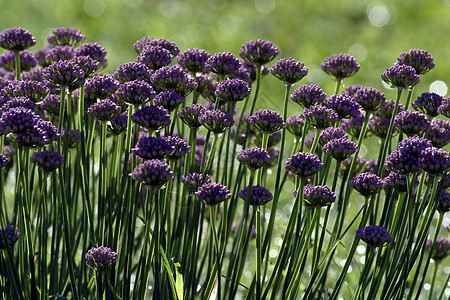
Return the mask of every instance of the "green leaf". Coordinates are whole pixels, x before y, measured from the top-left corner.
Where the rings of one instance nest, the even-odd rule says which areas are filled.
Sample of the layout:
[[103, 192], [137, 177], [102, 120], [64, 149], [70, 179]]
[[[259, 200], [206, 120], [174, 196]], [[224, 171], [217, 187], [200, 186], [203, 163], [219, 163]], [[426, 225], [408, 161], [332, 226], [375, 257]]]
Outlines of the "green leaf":
[[179, 270], [181, 267], [180, 262], [179, 264], [178, 262], [174, 264], [176, 272], [176, 289], [179, 300], [183, 300], [183, 277]]

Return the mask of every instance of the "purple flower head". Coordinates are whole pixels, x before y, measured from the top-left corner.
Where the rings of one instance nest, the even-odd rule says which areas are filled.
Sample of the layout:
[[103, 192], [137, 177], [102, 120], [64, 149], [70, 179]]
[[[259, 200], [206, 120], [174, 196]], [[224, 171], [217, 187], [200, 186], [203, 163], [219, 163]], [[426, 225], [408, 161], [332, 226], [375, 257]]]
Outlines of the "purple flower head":
[[73, 47], [69, 46], [57, 46], [50, 49], [49, 49], [45, 56], [45, 60], [46, 64], [50, 64], [61, 60], [72, 60], [76, 55], [75, 49]]
[[256, 112], [248, 118], [248, 122], [255, 127], [265, 133], [273, 133], [285, 127], [286, 123], [283, 120], [282, 116], [276, 112], [271, 110], [261, 110]]
[[120, 107], [116, 105], [112, 100], [106, 99], [107, 100], [102, 100], [90, 106], [87, 111], [87, 114], [99, 121], [103, 122], [112, 120], [115, 117], [120, 113]]
[[445, 120], [435, 119], [434, 118], [431, 122], [430, 127], [427, 133], [427, 137], [432, 143], [434, 147], [441, 148], [450, 143], [450, 122]]
[[425, 114], [430, 118], [435, 117], [439, 114], [438, 111], [439, 105], [440, 107], [443, 102], [444, 98], [442, 96], [435, 93], [423, 93], [418, 97], [416, 101], [411, 104], [414, 109], [421, 112]]
[[[20, 54], [20, 68], [22, 72], [26, 72], [29, 71], [34, 68], [37, 64], [37, 60], [35, 59], [33, 54], [27, 51], [21, 51]], [[16, 71], [15, 70], [15, 55], [13, 51], [7, 51], [0, 56], [0, 67], [2, 67], [6, 70], [10, 72]]]
[[327, 108], [332, 109], [338, 114], [341, 119], [347, 118], [351, 118], [360, 116], [361, 107], [355, 100], [354, 96], [349, 96], [345, 94], [337, 94], [339, 95], [334, 95], [324, 100], [323, 105]]
[[53, 62], [52, 64], [45, 68], [43, 75], [44, 79], [48, 80], [53, 84], [64, 86], [68, 86], [79, 80], [84, 78], [85, 74], [81, 68], [76, 62], [72, 60], [64, 61]]
[[174, 110], [183, 102], [184, 102], [185, 97], [184, 97], [178, 93], [173, 91], [165, 91], [156, 95], [154, 99], [153, 98], [153, 103], [158, 106], [162, 106], [170, 112]]
[[153, 99], [156, 95], [151, 85], [143, 81], [139, 81], [135, 80], [137, 81], [132, 81], [122, 84], [116, 92], [115, 95], [118, 99], [130, 105], [141, 105]]
[[[380, 138], [386, 138], [390, 122], [390, 118], [381, 115], [377, 116], [374, 116], [369, 120], [367, 130], [371, 133]], [[394, 126], [392, 129], [392, 136], [393, 136], [398, 132], [396, 128]]]
[[14, 51], [21, 51], [27, 49], [32, 46], [36, 45], [36, 41], [29, 31], [22, 28], [11, 28], [7, 29], [0, 33], [0, 47], [4, 49]]
[[61, 99], [60, 95], [49, 94], [48, 96], [44, 98], [40, 105], [42, 109], [43, 109], [52, 116], [56, 117], [59, 116], [60, 109]]
[[287, 85], [292, 85], [299, 81], [308, 74], [308, 68], [304, 67], [304, 63], [300, 62], [296, 62], [292, 57], [288, 59], [281, 59], [276, 62], [273, 66], [270, 71], [272, 75], [273, 75], [278, 79], [282, 81]]
[[183, 107], [182, 111], [178, 112], [178, 117], [187, 125], [191, 128], [199, 128], [202, 124], [202, 123], [199, 119], [199, 117], [203, 115], [206, 111], [207, 110], [203, 105], [199, 104], [192, 104], [194, 105]]
[[125, 113], [121, 114], [119, 114], [109, 122], [108, 129], [113, 135], [118, 135], [125, 131], [127, 127], [128, 117], [128, 115], [126, 111]]
[[[17, 228], [12, 225], [6, 225], [4, 232], [1, 228], [0, 231], [0, 250], [5, 249], [7, 244], [11, 247], [19, 238], [20, 236], [19, 232], [19, 228]], [[6, 236], [6, 243], [5, 241], [4, 236]]]
[[332, 139], [323, 146], [323, 151], [328, 155], [341, 162], [349, 157], [358, 150], [358, 146], [347, 138], [343, 137], [343, 138]]
[[304, 120], [308, 122], [313, 126], [320, 130], [329, 127], [334, 123], [338, 121], [339, 115], [333, 110], [320, 105], [315, 105], [306, 110], [300, 115]]
[[365, 165], [363, 169], [363, 173], [364, 172], [376, 173], [378, 165], [378, 160], [376, 159], [370, 159]]
[[4, 167], [9, 161], [7, 156], [1, 153], [0, 154], [0, 169]]
[[129, 62], [121, 65], [117, 68], [113, 76], [116, 80], [122, 83], [137, 80], [141, 81], [145, 81], [150, 78], [151, 72], [145, 64], [133, 62]]
[[118, 257], [118, 254], [114, 252], [109, 248], [103, 246], [99, 246], [101, 247], [89, 249], [85, 256], [86, 261], [86, 265], [92, 268], [97, 271], [104, 271], [114, 266]]
[[174, 150], [169, 156], [168, 154], [168, 159], [173, 160], [178, 160], [184, 156], [187, 153], [191, 151], [191, 146], [183, 139], [176, 136], [169, 136], [164, 138], [164, 139], [174, 146]]
[[205, 203], [211, 206], [214, 205], [218, 204], [230, 198], [231, 198], [231, 196], [230, 192], [227, 188], [227, 187], [221, 184], [217, 183], [206, 183], [199, 187], [195, 194], [196, 197], [201, 200]]
[[425, 115], [419, 112], [411, 111], [410, 110], [401, 112], [395, 117], [394, 121], [394, 125], [405, 134], [408, 136], [412, 136], [416, 135], [421, 136], [429, 129], [430, 123]]
[[218, 83], [214, 81], [214, 79], [205, 74], [201, 74], [196, 77], [197, 87], [197, 93], [204, 98], [211, 101], [215, 101], [215, 93], [216, 87]]
[[198, 190], [198, 188], [204, 184], [208, 184], [211, 183], [211, 176], [208, 174], [200, 174], [195, 172], [191, 172], [193, 173], [190, 173], [186, 176], [181, 176], [180, 181], [187, 186], [188, 190], [192, 193]]
[[217, 53], [212, 56], [207, 60], [206, 64], [207, 68], [211, 70], [211, 72], [218, 75], [223, 76], [231, 74], [235, 72], [239, 69], [241, 65], [238, 59], [234, 55], [229, 52], [223, 52], [221, 53]]
[[66, 144], [66, 140], [67, 138], [67, 147], [70, 149], [75, 148], [77, 144], [81, 141], [81, 134], [78, 130], [74, 129], [70, 129], [67, 137], [66, 138], [67, 133], [67, 131], [64, 127], [61, 132], [60, 141], [61, 139], [61, 143], [64, 147]]
[[270, 157], [270, 160], [267, 166], [269, 168], [276, 166], [277, 164], [280, 153], [280, 148], [273, 146], [270, 147], [269, 146], [267, 150]]
[[344, 91], [341, 93], [344, 93], [350, 96], [354, 96], [359, 89], [363, 88], [364, 87], [358, 84], [354, 84], [356, 85], [351, 85], [346, 87]]
[[31, 162], [36, 164], [39, 168], [48, 173], [52, 172], [64, 164], [64, 160], [63, 156], [58, 153], [59, 152], [48, 150], [40, 152], [38, 152], [34, 153], [30, 159]]
[[[381, 106], [379, 110], [373, 115], [377, 116], [383, 116], [388, 118], [391, 119], [394, 109], [395, 105], [395, 101], [393, 100], [388, 100], [390, 101], [386, 101], [383, 106]], [[405, 108], [403, 104], [399, 103], [398, 108], [397, 114], [405, 110], [403, 109]]]
[[433, 239], [428, 239], [426, 242], [425, 246], [427, 250], [432, 251], [431, 258], [437, 262], [439, 262], [449, 255], [450, 251], [450, 240], [443, 237], [437, 237], [435, 244], [432, 250], [431, 248], [433, 244]]
[[[236, 74], [240, 72], [245, 72], [251, 77], [248, 79], [247, 75], [240, 75], [245, 77], [239, 78], [245, 81], [250, 83], [255, 81], [257, 76], [257, 66], [254, 64], [248, 63], [247, 61], [240, 59], [241, 64], [241, 68], [235, 73], [228, 76], [230, 78], [235, 78]], [[266, 74], [270, 74], [270, 69], [266, 66], [268, 65], [262, 65], [261, 75], [262, 77], [268, 75]]]
[[85, 78], [90, 78], [96, 71], [100, 69], [101, 66], [100, 63], [88, 56], [77, 56], [71, 61], [74, 61], [81, 68], [84, 73]]
[[37, 125], [37, 123], [40, 118], [36, 113], [29, 109], [22, 107], [13, 108], [2, 114], [0, 121], [0, 133], [13, 133], [17, 134], [24, 133], [30, 130]]
[[354, 95], [354, 98], [359, 105], [364, 109], [367, 111], [372, 112], [378, 110], [385, 103], [386, 99], [384, 93], [383, 93], [377, 89], [373, 88], [366, 87], [362, 87], [358, 89]]
[[257, 206], [264, 205], [273, 199], [273, 196], [269, 189], [267, 189], [259, 185], [256, 185], [251, 187], [250, 192], [250, 199], [248, 199], [249, 193], [249, 187], [247, 186], [242, 189], [238, 194], [238, 196], [242, 199], [246, 201], [251, 205], [253, 206]]
[[392, 87], [400, 89], [409, 89], [416, 85], [420, 82], [420, 78], [417, 74], [414, 68], [406, 65], [395, 65], [385, 70], [385, 72], [381, 74], [381, 79], [385, 82]]
[[328, 127], [323, 130], [320, 135], [319, 140], [319, 145], [323, 146], [332, 140], [335, 139], [345, 138], [348, 139], [348, 136], [342, 128], [338, 127]]
[[306, 178], [314, 175], [318, 172], [323, 169], [324, 165], [315, 154], [303, 152], [300, 152], [295, 154], [290, 158], [286, 161], [285, 166], [286, 170], [291, 172], [295, 174], [299, 177]]
[[107, 53], [105, 49], [103, 47], [96, 43], [88, 43], [81, 45], [76, 51], [76, 56], [88, 56], [90, 57], [101, 64], [104, 62], [105, 57]]
[[365, 172], [360, 174], [353, 178], [349, 181], [350, 185], [362, 195], [365, 197], [369, 197], [378, 193], [385, 186], [385, 182], [379, 177], [375, 174], [369, 172]]
[[365, 166], [367, 162], [363, 157], [359, 156], [357, 158], [355, 162], [354, 170], [353, 170], [352, 174], [348, 174], [353, 160], [353, 156], [350, 157], [346, 159], [347, 160], [342, 161], [341, 166], [339, 171], [339, 175], [343, 178], [352, 178], [362, 171]]
[[111, 95], [116, 92], [119, 87], [119, 83], [115, 81], [111, 75], [98, 75], [100, 76], [95, 76], [88, 80], [85, 85], [85, 92], [86, 98], [90, 103], [94, 103], [98, 100], [102, 100], [107, 98]]
[[438, 209], [437, 207], [438, 212], [444, 214], [449, 211], [450, 211], [450, 193], [446, 192], [447, 191], [442, 190], [437, 200], [438, 200]]
[[172, 56], [177, 56], [180, 51], [176, 43], [170, 41], [166, 39], [157, 39], [155, 38], [145, 37], [135, 43], [134, 46], [135, 51], [139, 54], [147, 47], [150, 46], [160, 46], [164, 48], [170, 52]]
[[19, 97], [26, 97], [33, 101], [33, 102], [37, 103], [43, 100], [49, 93], [49, 89], [42, 83], [37, 81], [29, 80], [23, 81], [13, 81], [3, 89], [1, 93], [6, 96], [10, 98]]
[[326, 99], [326, 95], [321, 88], [315, 85], [302, 85], [291, 94], [290, 99], [304, 108], [307, 109], [314, 105], [318, 105], [322, 103]]
[[57, 127], [53, 125], [53, 123], [49, 121], [45, 121], [41, 119], [39, 119], [36, 126], [38, 128], [44, 132], [45, 143], [41, 145], [44, 145], [49, 144], [60, 139], [60, 135], [59, 135]]
[[286, 121], [286, 129], [293, 134], [296, 138], [300, 138], [302, 136], [303, 132], [304, 120], [299, 116], [294, 116], [296, 115], [289, 117]]
[[321, 65], [321, 69], [329, 75], [334, 77], [339, 80], [349, 77], [353, 75], [359, 71], [360, 66], [354, 57], [347, 54], [338, 54], [326, 58]]
[[168, 65], [173, 61], [173, 57], [168, 50], [160, 46], [148, 46], [143, 49], [141, 53], [137, 58], [137, 62], [145, 65], [151, 70], [156, 70], [164, 66]]
[[244, 149], [241, 153], [237, 154], [236, 159], [242, 164], [247, 167], [251, 170], [254, 171], [268, 164], [270, 160], [270, 158], [269, 154], [265, 149], [259, 148], [246, 148], [248, 149]]
[[450, 166], [450, 158], [449, 153], [445, 151], [438, 148], [433, 147], [429, 147], [424, 150], [420, 153], [419, 164], [419, 168], [426, 172], [432, 176], [442, 175], [444, 171], [446, 171]]
[[[407, 188], [407, 177], [406, 175], [402, 175], [391, 171], [385, 179], [384, 178], [386, 186], [391, 186], [399, 192], [404, 193], [408, 191]], [[419, 183], [416, 177], [415, 184], [415, 185], [419, 184]]]
[[47, 39], [48, 43], [55, 46], [66, 46], [66, 45], [74, 47], [78, 45], [84, 41], [85, 40], [85, 36], [78, 30], [74, 28], [70, 28], [68, 27], [66, 28], [59, 28], [55, 29], [52, 33]]
[[132, 153], [144, 159], [144, 160], [161, 159], [165, 158], [171, 155], [175, 150], [175, 146], [169, 141], [163, 138], [147, 137], [142, 137], [138, 142], [133, 150], [132, 148]]
[[426, 149], [433, 146], [429, 140], [418, 137], [411, 137], [405, 140], [404, 140], [398, 144], [398, 150], [393, 151], [386, 159], [385, 168], [390, 171], [405, 175], [416, 172], [420, 170], [420, 162], [421, 152]]
[[426, 74], [429, 71], [435, 67], [434, 61], [432, 56], [425, 50], [411, 49], [410, 51], [401, 53], [396, 62], [399, 65], [407, 65], [413, 67], [418, 75]]
[[224, 132], [234, 125], [234, 121], [232, 115], [225, 111], [219, 109], [214, 110], [207, 110], [202, 114], [198, 117], [198, 121], [207, 129], [211, 131], [216, 134], [219, 134]]
[[152, 74], [151, 79], [152, 83], [159, 87], [163, 89], [175, 91], [184, 96], [188, 95], [189, 93], [197, 87], [197, 84], [194, 78], [193, 78], [185, 72], [184, 72], [180, 66], [174, 65], [176, 66], [169, 66], [163, 67], [157, 70]]
[[356, 138], [358, 138], [365, 120], [365, 117], [361, 115], [360, 117], [356, 117], [349, 119], [345, 119], [341, 121], [341, 128], [350, 135]]
[[132, 177], [134, 180], [142, 182], [144, 185], [160, 189], [170, 180], [173, 178], [173, 173], [170, 166], [166, 163], [158, 159], [151, 159], [145, 161], [140, 165], [134, 169], [132, 173]]
[[438, 113], [448, 118], [450, 118], [450, 98], [444, 98], [441, 104], [438, 108]]
[[251, 91], [246, 82], [242, 80], [238, 79], [231, 79], [225, 80], [220, 82], [217, 86], [215, 92], [215, 96], [221, 100], [221, 103], [230, 103], [228, 102], [234, 103], [238, 101], [241, 101], [248, 96], [249, 96]]
[[167, 126], [171, 123], [171, 119], [169, 113], [166, 109], [160, 106], [149, 105], [151, 106], [146, 106], [142, 108], [137, 111], [131, 116], [131, 120], [135, 123], [151, 131], [155, 131]]
[[257, 65], [262, 65], [266, 64], [272, 60], [280, 54], [278, 48], [274, 47], [272, 43], [264, 40], [259, 39], [255, 40], [243, 44], [241, 49], [239, 53], [240, 57], [249, 63]]
[[[228, 79], [239, 79], [247, 83], [249, 83], [253, 82], [251, 78], [251, 74], [250, 73], [247, 69], [242, 66], [237, 70], [237, 71], [227, 76]], [[241, 62], [242, 64], [242, 61]]]
[[1, 113], [5, 112], [13, 108], [23, 107], [27, 109], [29, 109], [33, 111], [36, 109], [36, 105], [31, 99], [24, 97], [14, 97], [16, 98], [12, 98], [5, 103], [0, 107], [0, 115], [1, 117]]
[[320, 186], [306, 185], [303, 190], [304, 200], [304, 205], [308, 207], [314, 207], [318, 208], [331, 205], [336, 199], [335, 194], [326, 186]]
[[47, 61], [46, 60], [46, 56], [49, 52], [54, 46], [50, 45], [48, 45], [43, 48], [37, 50], [34, 54], [34, 56], [40, 66], [44, 68], [51, 64]]
[[194, 74], [198, 72], [202, 72], [209, 71], [206, 67], [206, 61], [212, 56], [208, 53], [202, 49], [191, 48], [181, 53], [177, 56], [177, 62], [185, 71], [190, 72]]
[[386, 245], [392, 241], [392, 237], [389, 232], [384, 227], [372, 225], [370, 225], [364, 228], [365, 229], [359, 228], [356, 232], [356, 236], [358, 237], [368, 244], [369, 246], [374, 247], [382, 247]]

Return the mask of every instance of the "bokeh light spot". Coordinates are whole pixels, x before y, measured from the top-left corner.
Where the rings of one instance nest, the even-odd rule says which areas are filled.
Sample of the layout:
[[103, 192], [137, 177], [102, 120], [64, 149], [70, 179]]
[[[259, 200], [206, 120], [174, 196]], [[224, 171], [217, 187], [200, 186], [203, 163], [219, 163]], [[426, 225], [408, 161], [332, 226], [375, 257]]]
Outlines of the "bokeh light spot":
[[390, 14], [389, 11], [385, 5], [381, 3], [380, 4], [373, 7], [369, 10], [368, 15], [369, 20], [373, 26], [380, 27], [382, 27], [389, 23], [390, 18]]
[[276, 5], [276, 0], [255, 0], [255, 7], [257, 11], [261, 13], [266, 14], [270, 13], [271, 11], [275, 9]]
[[360, 62], [364, 61], [367, 57], [367, 49], [363, 44], [359, 43], [355, 43], [350, 47], [348, 52], [349, 52], [350, 55], [354, 56], [357, 61]]
[[448, 88], [445, 82], [438, 80], [437, 80], [430, 84], [429, 91], [440, 95], [443, 96], [444, 96], [447, 94]]
[[103, 13], [105, 9], [105, 3], [102, 1], [104, 0], [85, 0], [84, 7], [86, 14], [92, 17], [98, 17], [103, 14]]

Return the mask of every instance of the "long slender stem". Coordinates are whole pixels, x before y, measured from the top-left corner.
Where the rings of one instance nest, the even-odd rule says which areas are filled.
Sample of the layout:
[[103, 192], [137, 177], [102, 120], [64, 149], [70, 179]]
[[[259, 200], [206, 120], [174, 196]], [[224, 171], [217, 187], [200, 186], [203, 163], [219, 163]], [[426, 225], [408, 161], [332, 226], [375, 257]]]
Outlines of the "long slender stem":
[[20, 51], [14, 51], [15, 61], [15, 79], [18, 81], [22, 80], [21, 79], [21, 72], [20, 55]]

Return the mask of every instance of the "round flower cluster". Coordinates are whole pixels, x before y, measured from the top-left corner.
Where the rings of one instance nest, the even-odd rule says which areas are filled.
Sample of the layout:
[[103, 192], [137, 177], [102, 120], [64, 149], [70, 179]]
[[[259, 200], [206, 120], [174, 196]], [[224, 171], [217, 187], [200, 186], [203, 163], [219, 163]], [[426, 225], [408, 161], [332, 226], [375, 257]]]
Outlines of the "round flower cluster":
[[439, 213], [443, 214], [449, 211], [450, 211], [450, 193], [447, 192], [443, 190], [440, 194], [437, 200], [438, 200], [438, 207], [437, 209]]
[[304, 108], [307, 109], [314, 105], [318, 105], [322, 103], [326, 99], [326, 95], [321, 88], [315, 85], [304, 85], [295, 90], [294, 90], [290, 97], [290, 99]]
[[292, 85], [299, 81], [308, 74], [308, 68], [304, 66], [304, 62], [297, 62], [292, 58], [287, 59], [281, 59], [276, 62], [273, 66], [270, 71], [272, 75], [273, 75], [278, 79], [282, 81], [287, 85]]
[[120, 65], [118, 67], [113, 75], [114, 79], [122, 83], [138, 80], [139, 81], [145, 81], [149, 79], [151, 75], [151, 73], [147, 66], [143, 64], [135, 62], [131, 62]]
[[85, 85], [85, 95], [87, 96], [84, 98], [92, 103], [100, 99], [100, 100], [108, 98], [112, 94], [119, 88], [119, 84], [115, 81], [113, 77], [109, 75], [98, 75], [100, 76], [95, 76], [88, 80]]
[[[269, 189], [267, 189], [259, 185], [256, 185], [251, 187], [250, 191], [248, 186], [244, 187], [238, 194], [238, 196], [242, 199], [246, 201], [251, 205], [254, 206], [258, 206], [263, 205], [267, 203], [273, 199], [273, 196]], [[249, 195], [250, 192], [250, 200], [249, 198], [248, 200]]]
[[162, 106], [170, 112], [176, 109], [180, 104], [184, 102], [185, 97], [174, 91], [165, 91], [156, 95], [154, 99], [153, 98], [153, 103], [158, 106]]
[[238, 101], [241, 101], [248, 96], [249, 96], [251, 91], [246, 82], [242, 80], [238, 79], [228, 79], [230, 80], [225, 80], [219, 83], [216, 88], [215, 92], [215, 96], [221, 100], [221, 103], [234, 103]]
[[348, 136], [342, 128], [338, 127], [328, 127], [323, 130], [320, 134], [319, 139], [319, 144], [323, 147], [325, 144], [334, 139], [347, 138], [348, 140]]
[[173, 56], [177, 56], [180, 51], [178, 47], [175, 43], [163, 38], [159, 39], [147, 37], [143, 37], [142, 39], [138, 41], [133, 45], [136, 52], [139, 54], [147, 47], [150, 46], [160, 46], [168, 50]]
[[132, 149], [132, 153], [139, 156], [145, 160], [158, 159], [162, 159], [167, 157], [171, 155], [175, 150], [175, 146], [170, 141], [163, 138], [147, 137], [143, 137], [137, 142], [136, 147]]
[[429, 251], [432, 251], [431, 257], [437, 262], [439, 262], [449, 255], [450, 251], [450, 240], [443, 237], [437, 237], [434, 247], [431, 250], [431, 248], [433, 244], [433, 239], [427, 239], [425, 246]]
[[95, 119], [102, 122], [109, 121], [111, 120], [118, 115], [120, 111], [120, 107], [115, 103], [109, 99], [105, 99], [93, 104], [88, 108], [87, 113], [87, 114], [91, 116]]
[[365, 118], [362, 114], [361, 116], [352, 118], [353, 119], [345, 119], [341, 121], [341, 128], [352, 137], [359, 138], [363, 124], [365, 120]]
[[265, 149], [259, 148], [248, 148], [237, 154], [236, 159], [242, 164], [246, 166], [251, 170], [253, 171], [258, 169], [268, 164], [270, 160], [270, 158], [269, 154]]
[[[60, 139], [61, 141], [62, 146], [66, 146], [70, 149], [74, 148], [81, 140], [81, 132], [75, 129], [70, 129], [68, 134], [67, 135], [67, 131], [64, 127], [61, 131]], [[66, 143], [67, 140], [67, 145]]]
[[329, 75], [334, 77], [339, 80], [349, 77], [353, 75], [359, 71], [360, 66], [354, 57], [347, 54], [337, 54], [339, 55], [334, 55], [326, 58], [321, 65], [322, 70]]
[[354, 96], [349, 96], [345, 94], [337, 94], [339, 95], [334, 95], [324, 100], [323, 105], [324, 106], [329, 109], [333, 109], [337, 113], [340, 119], [357, 117], [361, 115], [361, 107], [355, 100]]
[[237, 71], [241, 66], [239, 61], [234, 55], [229, 52], [225, 52], [221, 53], [217, 53], [210, 57], [206, 62], [206, 66], [211, 72], [220, 76], [223, 76], [231, 74]]
[[384, 178], [386, 186], [391, 186], [396, 189], [399, 193], [403, 193], [407, 192], [407, 177], [406, 175], [402, 175], [391, 171], [385, 179]]
[[177, 57], [177, 61], [180, 66], [186, 71], [193, 73], [210, 71], [206, 69], [206, 64], [207, 60], [212, 56], [203, 49], [192, 48], [180, 53]]
[[435, 119], [434, 118], [431, 122], [430, 127], [427, 133], [427, 137], [432, 143], [434, 147], [441, 148], [450, 143], [450, 122], [445, 120]]
[[450, 98], [444, 98], [441, 104], [438, 108], [438, 113], [448, 118], [450, 118]]
[[330, 205], [335, 202], [336, 198], [335, 194], [326, 186], [320, 186], [306, 185], [303, 190], [304, 200], [304, 205], [308, 207], [321, 207]]
[[68, 27], [66, 28], [58, 28], [54, 30], [53, 29], [52, 35], [50, 35], [47, 39], [48, 43], [54, 46], [66, 46], [66, 45], [74, 47], [78, 45], [84, 41], [85, 40], [85, 36], [78, 30], [74, 28], [70, 28]]
[[137, 181], [142, 182], [143, 184], [152, 188], [162, 188], [167, 182], [173, 178], [173, 173], [170, 166], [166, 163], [158, 159], [151, 159], [145, 161], [140, 165], [133, 170], [132, 174], [132, 178]]
[[191, 128], [199, 128], [202, 124], [202, 123], [199, 119], [207, 110], [203, 105], [199, 104], [194, 104], [190, 106], [187, 106], [184, 108], [177, 114], [180, 119], [187, 125]]
[[135, 105], [133, 106], [141, 105], [153, 99], [156, 95], [151, 85], [146, 82], [142, 81], [135, 80], [122, 84], [116, 92], [115, 95], [118, 99], [130, 105]]
[[309, 177], [314, 175], [318, 172], [323, 169], [324, 165], [315, 154], [302, 152], [300, 152], [295, 154], [290, 158], [286, 161], [285, 166], [286, 170], [291, 172], [300, 177], [304, 178]]
[[0, 33], [0, 47], [12, 51], [21, 51], [26, 49], [36, 44], [36, 40], [29, 31], [22, 28], [11, 28], [7, 29]]
[[186, 96], [197, 87], [196, 81], [179, 66], [175, 65], [176, 66], [166, 66], [161, 68], [157, 70], [152, 74], [150, 78], [152, 83], [157, 86], [163, 89], [167, 90], [171, 90], [175, 91], [184, 96]]
[[356, 236], [358, 237], [368, 244], [369, 246], [374, 247], [382, 247], [386, 245], [392, 241], [392, 237], [389, 232], [385, 228], [381, 226], [370, 225], [364, 228], [365, 229], [359, 228], [356, 232]]
[[54, 84], [62, 86], [68, 86], [76, 82], [85, 78], [85, 74], [79, 65], [75, 61], [71, 60], [62, 60], [54, 62], [44, 69], [43, 76], [44, 78]]
[[137, 62], [145, 65], [151, 70], [156, 70], [162, 67], [169, 65], [173, 61], [173, 57], [170, 52], [166, 49], [160, 46], [146, 46], [142, 51], [138, 57]]
[[124, 114], [120, 115], [121, 114], [118, 115], [109, 122], [108, 130], [114, 135], [118, 135], [125, 131], [127, 127], [128, 119], [128, 114], [126, 111]]
[[[4, 231], [0, 229], [0, 250], [2, 249], [6, 249], [7, 245], [11, 246], [20, 238], [19, 229], [14, 227], [13, 225], [7, 225]], [[5, 234], [6, 236], [6, 241], [5, 243], [4, 236]]]
[[418, 167], [432, 176], [440, 175], [450, 167], [450, 158], [449, 154], [445, 151], [438, 148], [433, 147], [429, 147], [425, 149], [420, 153], [419, 163]]
[[34, 153], [30, 159], [31, 162], [34, 163], [40, 168], [44, 171], [48, 173], [52, 172], [58, 168], [64, 163], [64, 159], [63, 156], [58, 153], [59, 152], [48, 150], [44, 150], [46, 151], [38, 152]]
[[231, 194], [227, 187], [221, 184], [217, 183], [206, 183], [199, 187], [195, 194], [196, 197], [204, 202], [209, 205], [215, 205], [220, 203], [230, 198], [231, 198]]
[[107, 66], [107, 62], [105, 58], [105, 57], [107, 53], [105, 49], [100, 45], [96, 43], [88, 43], [81, 45], [76, 51], [76, 56], [88, 56], [92, 58], [94, 60], [100, 63], [101, 66], [105, 67]]
[[432, 56], [425, 50], [415, 49], [411, 49], [410, 51], [401, 53], [397, 60], [397, 65], [406, 65], [410, 66], [414, 68], [417, 74], [421, 75], [426, 73], [435, 67], [434, 61]]
[[219, 134], [224, 132], [234, 125], [234, 121], [232, 115], [225, 111], [218, 109], [213, 110], [207, 110], [202, 114], [198, 117], [198, 121], [207, 129], [211, 131], [215, 134]]
[[339, 115], [333, 110], [320, 105], [315, 105], [306, 110], [300, 115], [304, 120], [308, 122], [313, 126], [320, 130], [324, 129], [331, 126], [331, 125], [339, 120]]
[[299, 116], [290, 116], [286, 121], [286, 129], [290, 132], [296, 137], [299, 138], [302, 136], [303, 132], [304, 120]]
[[0, 112], [6, 112], [11, 109], [14, 108], [24, 107], [25, 108], [34, 111], [37, 107], [35, 103], [30, 99], [26, 97], [14, 97], [16, 98], [12, 98], [5, 103], [0, 107]]
[[412, 136], [416, 135], [421, 136], [429, 129], [430, 123], [427, 118], [423, 113], [408, 110], [399, 113], [394, 120], [394, 125], [401, 131], [408, 136]]
[[339, 138], [333, 139], [326, 143], [322, 148], [324, 152], [328, 155], [329, 155], [338, 161], [341, 162], [349, 157], [358, 150], [358, 146], [347, 138], [345, 137], [341, 137], [343, 138]]
[[[27, 72], [34, 68], [37, 64], [37, 60], [35, 58], [33, 54], [27, 51], [21, 51], [20, 54], [20, 70], [23, 72]], [[7, 71], [12, 72], [15, 70], [15, 55], [13, 51], [7, 51], [0, 56], [0, 67], [1, 67]]]
[[73, 47], [69, 46], [56, 46], [51, 48], [50, 48], [46, 55], [45, 56], [45, 60], [46, 64], [50, 64], [61, 60], [72, 60], [75, 56], [75, 50]]
[[[382, 115], [376, 115], [370, 119], [367, 126], [367, 130], [371, 133], [378, 137], [383, 139], [387, 137], [387, 134], [390, 122], [390, 118], [387, 117]], [[394, 136], [398, 131], [394, 126], [392, 129], [392, 136]]]
[[178, 160], [182, 157], [187, 153], [191, 151], [191, 146], [183, 139], [179, 137], [175, 136], [169, 136], [164, 138], [167, 141], [173, 145], [174, 149], [174, 150], [167, 158], [171, 160]]
[[356, 101], [361, 107], [367, 111], [372, 112], [377, 110], [382, 106], [383, 106], [386, 99], [384, 93], [375, 88], [361, 87], [356, 92], [354, 96]]
[[282, 116], [276, 112], [271, 110], [261, 110], [256, 112], [248, 118], [248, 122], [255, 127], [265, 133], [273, 133], [285, 127], [286, 123], [283, 120]]
[[208, 174], [200, 174], [196, 172], [191, 172], [193, 173], [190, 173], [186, 176], [181, 176], [180, 181], [187, 186], [187, 187], [191, 193], [192, 193], [198, 190], [198, 188], [204, 184], [212, 183], [211, 182], [211, 176]]
[[385, 186], [385, 182], [381, 178], [374, 174], [369, 172], [365, 172], [360, 174], [353, 178], [349, 181], [350, 185], [356, 190], [364, 197], [369, 197], [376, 194]]
[[247, 62], [251, 64], [262, 65], [266, 64], [272, 60], [280, 54], [278, 48], [274, 47], [272, 43], [264, 40], [258, 39], [245, 43], [242, 47], [238, 55]]
[[86, 265], [92, 268], [97, 271], [104, 271], [114, 266], [118, 257], [118, 254], [114, 252], [109, 248], [103, 246], [99, 246], [101, 247], [89, 249], [85, 256], [86, 261]]
[[420, 111], [425, 114], [430, 118], [435, 117], [439, 114], [438, 111], [439, 106], [441, 105], [444, 99], [442, 96], [435, 93], [423, 93], [418, 97], [416, 101], [411, 104], [414, 109], [418, 111]]
[[9, 84], [2, 89], [1, 93], [5, 96], [10, 98], [17, 97], [25, 97], [30, 99], [36, 103], [40, 102], [48, 95], [50, 91], [44, 83], [32, 80], [26, 80], [22, 81], [14, 81]]
[[135, 123], [151, 131], [155, 131], [167, 126], [171, 123], [171, 119], [168, 110], [160, 106], [149, 105], [151, 106], [146, 106], [142, 108], [137, 111], [131, 116], [131, 120]]
[[401, 89], [407, 89], [411, 88], [416, 85], [420, 82], [420, 78], [417, 74], [414, 68], [407, 65], [395, 65], [385, 70], [385, 72], [381, 74], [381, 79], [389, 85], [396, 88]]

